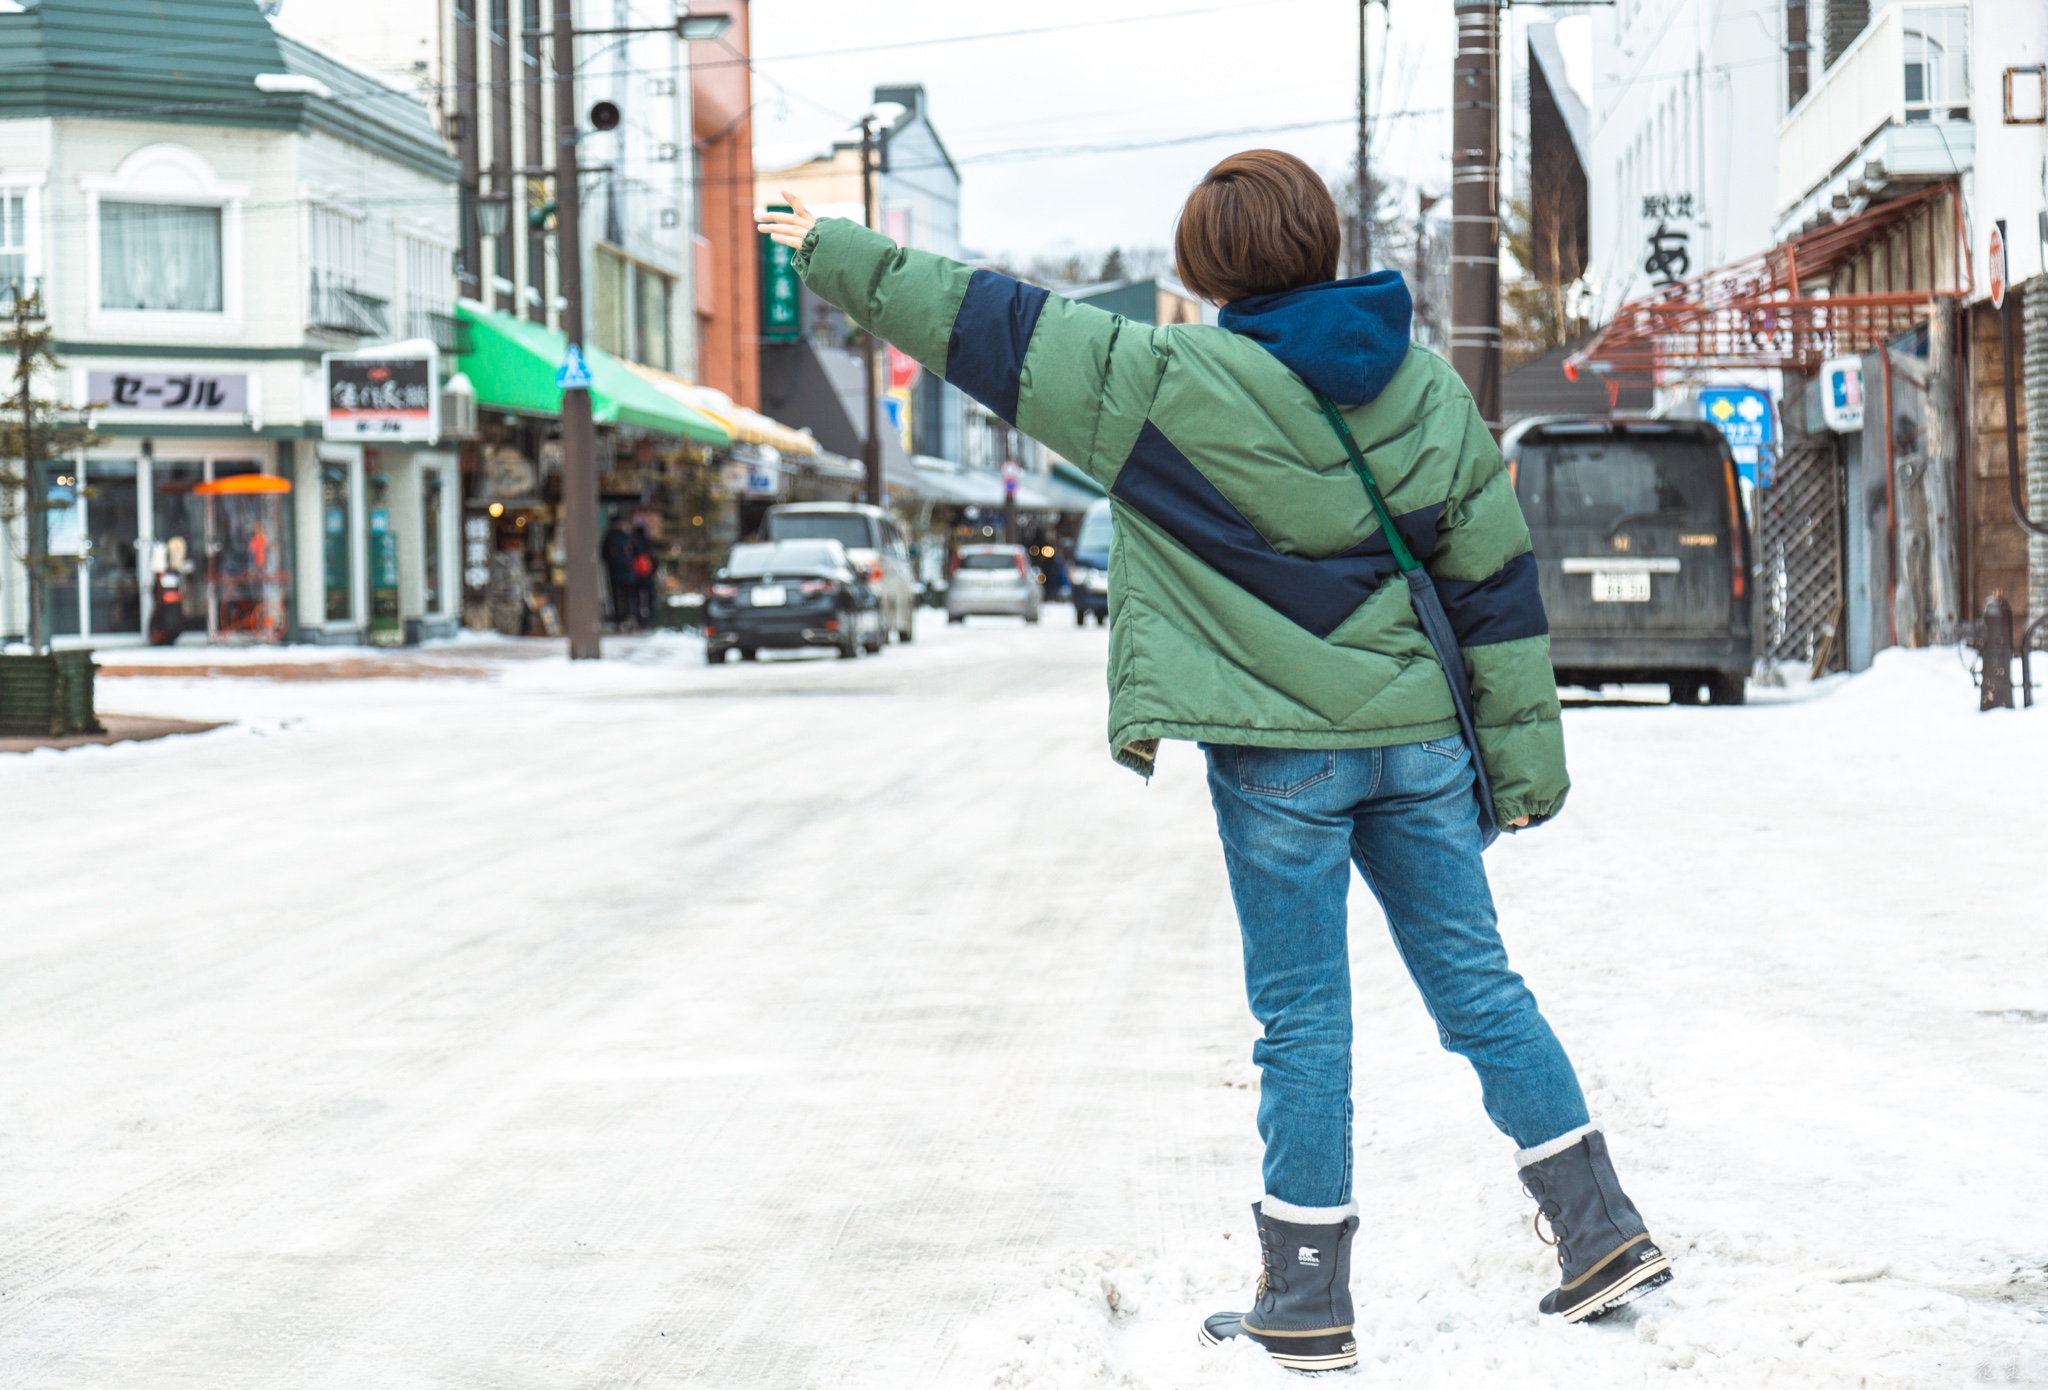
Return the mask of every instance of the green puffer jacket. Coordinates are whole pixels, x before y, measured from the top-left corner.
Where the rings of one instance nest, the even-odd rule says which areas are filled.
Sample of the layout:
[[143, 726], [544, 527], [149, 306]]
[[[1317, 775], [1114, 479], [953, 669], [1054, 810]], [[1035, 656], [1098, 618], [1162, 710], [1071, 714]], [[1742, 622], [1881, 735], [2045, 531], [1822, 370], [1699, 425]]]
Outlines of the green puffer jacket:
[[823, 220], [808, 236], [794, 264], [813, 291], [1105, 484], [1116, 504], [1112, 558], [1109, 746], [1121, 764], [1150, 775], [1160, 738], [1299, 748], [1373, 747], [1452, 737], [1459, 729], [1446, 679], [1423, 633], [1364, 490], [1309, 387], [1312, 382], [1340, 405], [1409, 547], [1432, 573], [1466, 657], [1481, 748], [1500, 823], [1554, 816], [1568, 792], [1558, 705], [1529, 534], [1499, 452], [1462, 383], [1443, 359], [1408, 342], [1409, 295], [1392, 271], [1230, 304], [1218, 325], [1143, 326], [1000, 275], [911, 250], [846, 220]]

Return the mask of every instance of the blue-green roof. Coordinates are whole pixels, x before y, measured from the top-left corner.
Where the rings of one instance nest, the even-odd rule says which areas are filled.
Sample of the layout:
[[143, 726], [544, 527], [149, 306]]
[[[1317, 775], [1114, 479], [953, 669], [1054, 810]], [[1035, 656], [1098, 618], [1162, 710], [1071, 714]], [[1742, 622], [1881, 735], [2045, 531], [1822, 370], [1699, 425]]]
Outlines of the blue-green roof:
[[[279, 35], [251, 0], [30, 0], [21, 13], [0, 13], [0, 118], [85, 116], [280, 130], [322, 130], [433, 174], [454, 178], [457, 169], [424, 104], [369, 74], [297, 40]], [[283, 73], [318, 78], [332, 96], [258, 91], [257, 75]]]

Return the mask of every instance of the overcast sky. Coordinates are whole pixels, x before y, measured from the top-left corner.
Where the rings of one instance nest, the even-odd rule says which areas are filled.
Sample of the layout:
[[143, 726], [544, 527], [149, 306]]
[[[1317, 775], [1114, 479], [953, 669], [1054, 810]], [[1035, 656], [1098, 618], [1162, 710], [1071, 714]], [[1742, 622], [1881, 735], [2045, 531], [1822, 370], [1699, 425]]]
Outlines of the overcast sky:
[[[1174, 212], [1205, 169], [1232, 150], [1266, 145], [1295, 153], [1331, 177], [1348, 171], [1355, 146], [1356, 0], [1042, 0], [1033, 6], [925, 0], [753, 0], [757, 150], [763, 163], [791, 162], [856, 122], [877, 84], [923, 83], [934, 123], [961, 168], [963, 239], [972, 252], [1020, 258], [1042, 253], [1168, 244]], [[1446, 193], [1453, 26], [1450, 0], [1392, 0], [1391, 29], [1382, 33], [1383, 7], [1373, 9], [1375, 161], [1388, 173]], [[1318, 122], [1308, 128], [1219, 135], [1195, 143], [1017, 158], [1004, 152], [1082, 145], [1112, 145]], [[1052, 31], [942, 45], [919, 42], [1022, 29]]]

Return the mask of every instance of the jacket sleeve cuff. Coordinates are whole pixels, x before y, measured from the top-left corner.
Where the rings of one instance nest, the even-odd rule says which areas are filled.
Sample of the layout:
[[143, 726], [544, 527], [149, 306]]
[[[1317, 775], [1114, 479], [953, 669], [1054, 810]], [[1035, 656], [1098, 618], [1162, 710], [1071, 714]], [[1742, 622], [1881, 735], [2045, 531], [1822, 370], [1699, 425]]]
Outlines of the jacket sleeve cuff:
[[792, 258], [791, 266], [800, 279], [806, 278], [821, 233], [830, 219], [815, 222]]
[[[1500, 829], [1507, 833], [1534, 828], [1552, 819], [1562, 810], [1566, 797], [1562, 795], [1553, 798], [1543, 799], [1524, 797], [1498, 798], [1495, 803], [1495, 817]], [[1519, 827], [1512, 826], [1513, 821], [1526, 815], [1529, 824]]]

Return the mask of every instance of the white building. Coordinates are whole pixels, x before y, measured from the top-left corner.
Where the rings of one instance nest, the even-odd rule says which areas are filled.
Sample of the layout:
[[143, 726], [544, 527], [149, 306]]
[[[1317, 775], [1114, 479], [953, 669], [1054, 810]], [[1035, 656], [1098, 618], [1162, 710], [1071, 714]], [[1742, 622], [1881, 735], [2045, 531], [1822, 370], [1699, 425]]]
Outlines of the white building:
[[[376, 75], [276, 33], [248, 0], [214, 0], [197, 32], [190, 4], [175, 18], [115, 0], [47, 0], [0, 18], [10, 80], [0, 86], [1, 267], [39, 285], [69, 380], [49, 383], [50, 394], [93, 409], [106, 443], [55, 467], [45, 485], [76, 503], [49, 516], [53, 631], [63, 640], [105, 645], [142, 641], [153, 618], [155, 573], [184, 562], [183, 623], [230, 639], [362, 641], [375, 615], [418, 633], [453, 629], [458, 609], [455, 454], [436, 447], [376, 447], [326, 440], [322, 355], [412, 337], [452, 347], [457, 172], [424, 105]], [[20, 534], [0, 561], [0, 638], [28, 630]], [[202, 43], [208, 61], [167, 67], [162, 55]], [[240, 495], [207, 496], [232, 478]]]
[[[525, 171], [553, 168], [557, 146], [554, 75], [551, 0], [350, 0], [282, 0], [277, 25], [420, 91], [462, 159], [473, 199], [509, 202], [501, 235], [465, 234], [468, 275], [463, 293], [503, 312], [559, 327], [559, 281], [553, 239], [532, 226], [529, 216], [551, 197], [547, 177]], [[588, 340], [614, 355], [694, 380], [698, 376], [697, 265], [709, 249], [697, 232], [688, 47], [672, 31], [678, 8], [671, 0], [577, 0], [578, 28], [667, 30], [603, 35], [578, 40], [578, 98], [585, 113], [602, 101], [615, 105], [621, 120], [613, 131], [586, 130], [581, 142], [584, 182], [583, 265]]]
[[1788, 107], [1785, 0], [1619, 0], [1592, 11], [1592, 151], [1588, 169], [1593, 321], [1604, 322], [1618, 306], [1659, 286], [1763, 250], [1772, 243], [1778, 192], [1778, 126]]

